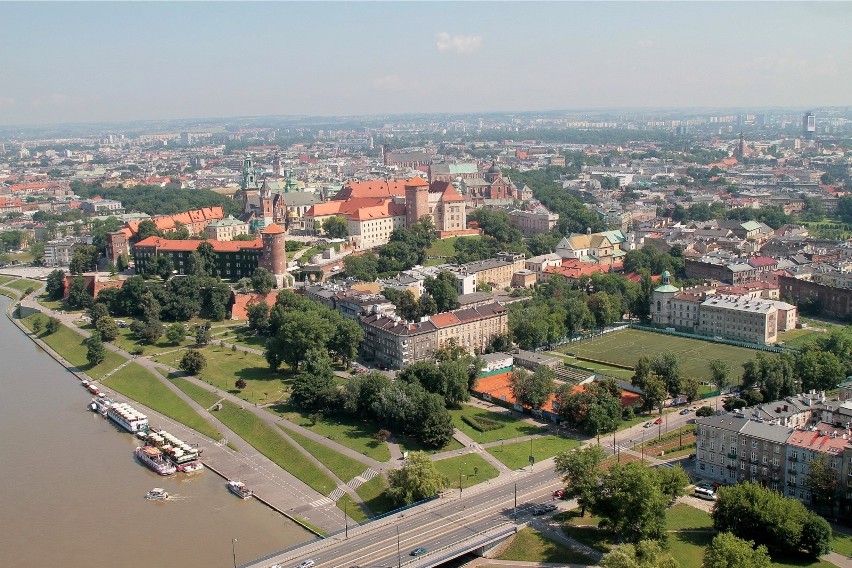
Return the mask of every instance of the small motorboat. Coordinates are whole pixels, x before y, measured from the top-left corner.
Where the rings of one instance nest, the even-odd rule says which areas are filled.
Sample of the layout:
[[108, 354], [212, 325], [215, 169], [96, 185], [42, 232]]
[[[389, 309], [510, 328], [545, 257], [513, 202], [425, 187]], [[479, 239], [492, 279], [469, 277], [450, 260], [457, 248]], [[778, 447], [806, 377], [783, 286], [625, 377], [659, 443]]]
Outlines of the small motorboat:
[[148, 500], [168, 500], [169, 496], [168, 492], [162, 488], [154, 488], [148, 492], [144, 497]]
[[253, 492], [247, 488], [243, 482], [231, 480], [232, 481], [228, 481], [228, 490], [243, 499], [247, 499], [253, 496]]
[[178, 471], [185, 473], [191, 473], [200, 471], [204, 469], [204, 465], [198, 461], [193, 461], [185, 464], [177, 465]]

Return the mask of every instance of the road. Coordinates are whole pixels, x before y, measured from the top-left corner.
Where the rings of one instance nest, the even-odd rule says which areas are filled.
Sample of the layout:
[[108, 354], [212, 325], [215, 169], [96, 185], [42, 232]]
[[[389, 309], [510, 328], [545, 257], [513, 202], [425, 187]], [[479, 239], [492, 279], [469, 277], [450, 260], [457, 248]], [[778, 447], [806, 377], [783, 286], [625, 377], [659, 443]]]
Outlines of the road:
[[347, 568], [351, 566], [391, 567], [416, 560], [410, 554], [413, 549], [423, 547], [427, 549], [427, 554], [416, 558], [417, 563], [426, 562], [442, 548], [487, 530], [503, 526], [509, 528], [515, 521], [515, 496], [517, 487], [517, 522], [524, 523], [532, 518], [531, 509], [535, 503], [552, 502], [552, 491], [561, 485], [552, 463], [534, 472], [519, 472], [515, 475], [503, 477], [462, 492], [453, 491], [432, 502], [350, 530], [347, 538], [345, 533], [338, 533], [328, 539], [311, 543], [267, 558], [249, 563], [245, 567], [269, 567], [276, 564], [289, 567], [309, 558], [324, 568]]

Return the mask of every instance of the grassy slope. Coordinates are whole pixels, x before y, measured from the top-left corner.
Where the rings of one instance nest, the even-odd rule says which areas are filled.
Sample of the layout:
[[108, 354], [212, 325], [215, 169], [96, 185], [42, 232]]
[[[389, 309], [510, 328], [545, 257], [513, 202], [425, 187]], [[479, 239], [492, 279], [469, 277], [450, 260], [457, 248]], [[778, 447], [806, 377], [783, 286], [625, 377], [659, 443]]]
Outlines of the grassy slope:
[[[98, 379], [108, 372], [122, 364], [126, 359], [111, 351], [107, 350], [105, 360], [96, 366], [90, 365], [86, 359], [86, 348], [82, 343], [84, 338], [79, 334], [63, 325], [53, 334], [49, 335], [42, 329], [37, 336], [73, 365], [93, 378]], [[31, 331], [33, 318], [41, 318], [43, 325], [47, 320], [47, 316], [40, 314], [33, 314], [21, 320]]]
[[144, 368], [134, 362], [104, 380], [103, 384], [185, 425], [215, 440], [221, 439], [221, 434], [187, 404]]
[[487, 448], [487, 451], [511, 469], [519, 469], [529, 465], [530, 448], [536, 463], [560, 453], [579, 446], [579, 441], [550, 435], [534, 439], [531, 444], [527, 441]]

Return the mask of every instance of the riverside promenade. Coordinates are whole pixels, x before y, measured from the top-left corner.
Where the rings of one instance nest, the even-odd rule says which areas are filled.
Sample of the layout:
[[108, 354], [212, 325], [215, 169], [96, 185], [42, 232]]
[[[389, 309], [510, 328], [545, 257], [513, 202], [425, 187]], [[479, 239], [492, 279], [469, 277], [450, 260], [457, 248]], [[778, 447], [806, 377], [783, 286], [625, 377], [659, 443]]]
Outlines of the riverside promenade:
[[[334, 532], [344, 526], [344, 516], [333, 500], [319, 493], [275, 464], [216, 419], [215, 414], [197, 404], [169, 381], [155, 372], [151, 361], [135, 357], [111, 344], [104, 345], [126, 359], [119, 368], [131, 363], [137, 363], [143, 366], [217, 429], [223, 436], [223, 440], [213, 440], [142, 404], [110, 389], [110, 397], [121, 402], [127, 402], [148, 416], [151, 427], [166, 430], [191, 444], [197, 444], [203, 451], [201, 458], [206, 467], [226, 479], [243, 480], [254, 492], [257, 499], [314, 533], [318, 530], [328, 533]], [[82, 337], [88, 336], [87, 332], [73, 326], [70, 315], [45, 308], [29, 296], [11, 304], [6, 312], [8, 319], [48, 354], [80, 380], [95, 381], [56, 352], [21, 323], [20, 319], [36, 311], [56, 317]], [[86, 393], [81, 388], [81, 412], [85, 412]], [[358, 524], [353, 520], [347, 519], [350, 526]], [[227, 491], [223, 480], [222, 490]], [[237, 450], [228, 447], [227, 442]]]

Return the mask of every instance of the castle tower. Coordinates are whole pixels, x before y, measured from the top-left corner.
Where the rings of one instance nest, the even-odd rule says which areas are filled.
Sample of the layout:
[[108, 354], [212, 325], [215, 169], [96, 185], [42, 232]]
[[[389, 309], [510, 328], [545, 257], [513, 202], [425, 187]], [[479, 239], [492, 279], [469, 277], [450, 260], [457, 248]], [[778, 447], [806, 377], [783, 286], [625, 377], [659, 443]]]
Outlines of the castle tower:
[[261, 231], [261, 235], [263, 247], [261, 256], [258, 265], [268, 270], [275, 278], [277, 288], [284, 288], [286, 283], [285, 279], [287, 263], [285, 241], [285, 230], [279, 225], [272, 223]]
[[406, 226], [411, 228], [423, 216], [429, 214], [428, 198], [429, 184], [415, 185], [407, 185], [405, 186], [406, 208]]

